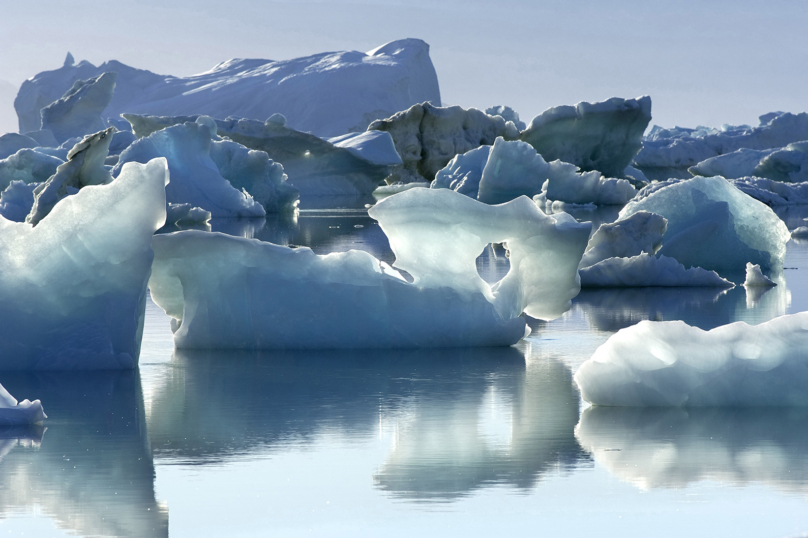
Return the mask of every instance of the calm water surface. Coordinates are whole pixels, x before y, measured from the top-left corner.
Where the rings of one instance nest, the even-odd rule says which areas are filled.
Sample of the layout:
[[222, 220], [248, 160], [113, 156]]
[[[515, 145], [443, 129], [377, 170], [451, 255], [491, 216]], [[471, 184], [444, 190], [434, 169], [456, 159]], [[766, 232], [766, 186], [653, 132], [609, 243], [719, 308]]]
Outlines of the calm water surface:
[[[573, 372], [614, 332], [644, 319], [682, 320], [706, 329], [739, 320], [757, 324], [782, 314], [808, 310], [808, 244], [791, 241], [780, 286], [762, 294], [749, 294], [741, 287], [728, 291], [647, 289], [582, 291], [567, 314], [551, 323], [532, 321], [533, 334], [513, 348], [491, 349], [236, 353], [174, 350], [167, 316], [150, 302], [139, 371], [86, 374], [4, 374], [2, 383], [19, 399], [41, 397], [49, 417], [44, 428], [0, 431], [0, 535], [49, 536], [497, 536], [518, 532], [541, 536], [792, 537], [808, 532], [808, 409], [678, 410], [586, 409], [572, 381]], [[297, 218], [212, 222], [212, 230], [284, 244], [311, 246], [318, 254], [360, 248], [386, 261], [394, 261], [384, 235], [363, 209], [368, 200], [348, 200], [338, 210], [309, 203]], [[477, 262], [481, 275], [493, 282], [508, 270], [504, 253], [489, 247]], [[790, 208], [779, 213], [791, 229], [802, 224], [808, 208]], [[610, 221], [616, 211], [575, 213], [580, 220]]]

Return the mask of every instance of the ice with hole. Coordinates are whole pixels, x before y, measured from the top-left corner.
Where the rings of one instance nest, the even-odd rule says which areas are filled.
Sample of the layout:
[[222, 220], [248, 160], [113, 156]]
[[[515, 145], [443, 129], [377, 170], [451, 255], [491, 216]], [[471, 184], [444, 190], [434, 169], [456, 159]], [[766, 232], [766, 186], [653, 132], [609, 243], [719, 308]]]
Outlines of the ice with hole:
[[137, 365], [142, 334], [148, 282], [153, 256], [150, 245], [152, 236], [165, 220], [165, 185], [169, 177], [165, 159], [156, 159], [144, 165], [134, 163], [126, 164], [116, 180], [108, 184], [86, 186], [77, 193], [63, 199], [36, 225], [0, 219], [0, 320], [0, 370], [46, 370], [131, 369]]
[[[546, 215], [526, 196], [498, 206], [487, 205], [447, 189], [418, 188], [390, 196], [369, 210], [388, 238], [396, 256], [395, 269], [360, 250], [316, 256], [309, 248], [289, 248], [255, 240], [195, 231], [183, 231], [154, 237], [155, 260], [149, 286], [153, 300], [173, 318], [174, 341], [177, 348], [389, 348], [499, 346], [513, 345], [529, 332], [522, 313], [541, 319], [553, 319], [566, 311], [580, 288], [577, 269], [589, 235], [590, 223], [577, 223], [569, 214]], [[499, 282], [490, 286], [478, 274], [475, 260], [489, 243], [506, 243], [510, 254], [510, 272]]]
[[0, 427], [15, 426], [20, 426], [32, 424], [42, 424], [47, 417], [39, 400], [30, 401], [26, 399], [20, 402], [15, 398], [0, 384]]
[[660, 322], [644, 321], [616, 333], [581, 366], [574, 377], [584, 400], [598, 406], [658, 407], [677, 406], [808, 406], [808, 392], [804, 389], [808, 383], [808, 312], [777, 317], [759, 325], [751, 326], [744, 322], [737, 322], [706, 331], [680, 321]]
[[700, 267], [718, 272], [723, 275], [744, 273], [747, 261], [757, 264], [766, 272], [781, 270], [790, 234], [785, 225], [770, 208], [745, 194], [721, 177], [697, 177], [689, 180], [654, 183], [644, 189], [620, 211], [619, 220], [623, 220], [640, 211], [646, 211], [663, 216], [667, 221], [667, 227], [659, 253], [675, 259], [687, 267]]

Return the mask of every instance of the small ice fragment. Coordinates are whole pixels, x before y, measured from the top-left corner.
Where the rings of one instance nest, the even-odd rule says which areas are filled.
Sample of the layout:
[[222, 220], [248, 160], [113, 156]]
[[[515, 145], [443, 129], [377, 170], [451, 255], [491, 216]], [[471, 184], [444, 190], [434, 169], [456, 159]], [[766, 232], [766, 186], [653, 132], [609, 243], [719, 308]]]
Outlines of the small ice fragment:
[[777, 286], [774, 282], [763, 274], [759, 265], [750, 263], [747, 263], [746, 268], [746, 279], [744, 283], [745, 287], [768, 287]]

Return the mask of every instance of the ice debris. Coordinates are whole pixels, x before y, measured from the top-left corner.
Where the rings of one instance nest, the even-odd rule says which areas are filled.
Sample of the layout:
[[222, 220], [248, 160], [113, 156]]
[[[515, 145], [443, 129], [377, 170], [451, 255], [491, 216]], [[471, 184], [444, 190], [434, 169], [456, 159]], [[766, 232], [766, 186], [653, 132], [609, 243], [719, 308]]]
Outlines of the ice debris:
[[156, 159], [145, 165], [131, 163], [125, 166], [116, 180], [106, 185], [91, 185], [60, 201], [36, 226], [0, 219], [0, 320], [0, 370], [44, 370], [131, 369], [137, 365], [143, 326], [147, 284], [153, 257], [150, 246], [152, 235], [165, 221], [165, 185], [169, 176], [165, 159]]
[[[370, 209], [370, 215], [379, 221], [396, 256], [396, 270], [362, 250], [317, 256], [308, 248], [289, 248], [263, 242], [218, 234], [191, 231], [155, 236], [153, 243], [156, 255], [150, 283], [152, 298], [172, 317], [175, 345], [180, 348], [351, 348], [493, 346], [511, 345], [526, 335], [526, 323], [521, 313], [544, 319], [555, 318], [569, 308], [571, 299], [580, 291], [577, 267], [589, 235], [590, 225], [578, 223], [567, 214], [547, 216], [527, 197], [492, 207], [451, 191], [415, 188], [387, 198]], [[506, 243], [510, 253], [510, 272], [492, 287], [480, 278], [474, 261], [489, 243]], [[398, 270], [408, 272], [413, 280], [410, 284]]]
[[737, 322], [706, 331], [688, 325], [681, 321], [659, 322], [644, 321], [616, 333], [579, 368], [574, 377], [584, 400], [594, 405], [605, 406], [773, 406], [808, 405], [808, 393], [804, 390], [808, 382], [808, 312], [779, 317], [755, 326]]
[[759, 265], [750, 263], [746, 263], [746, 277], [743, 285], [747, 288], [754, 287], [768, 287], [777, 286], [774, 282], [763, 274]]
[[0, 427], [19, 426], [33, 424], [42, 424], [44, 420], [47, 416], [44, 412], [41, 402], [37, 399], [32, 402], [26, 399], [19, 403], [1, 384], [0, 386]]
[[520, 139], [531, 144], [546, 161], [560, 160], [574, 165], [585, 171], [597, 170], [606, 176], [619, 177], [642, 147], [642, 136], [651, 118], [651, 97], [646, 96], [636, 99], [613, 98], [603, 102], [592, 103], [582, 102], [574, 106], [559, 106], [548, 109], [533, 119], [527, 129], [521, 133]]

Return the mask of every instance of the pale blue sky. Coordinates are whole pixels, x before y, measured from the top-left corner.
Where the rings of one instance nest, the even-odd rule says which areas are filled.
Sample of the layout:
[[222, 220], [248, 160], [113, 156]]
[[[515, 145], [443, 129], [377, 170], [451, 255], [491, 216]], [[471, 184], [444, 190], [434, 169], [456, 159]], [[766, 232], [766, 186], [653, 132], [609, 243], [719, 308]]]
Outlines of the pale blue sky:
[[[808, 3], [803, 0], [748, 1], [567, 0], [563, 1], [499, 0], [495, 2], [422, 0], [361, 2], [342, 0], [303, 1], [213, 0], [146, 0], [125, 2], [90, 0], [74, 3], [52, 0], [2, 1], [4, 14], [0, 22], [0, 78], [16, 84], [40, 71], [60, 67], [67, 51], [97, 64], [112, 59], [160, 73], [187, 75], [206, 70], [220, 61], [233, 57], [287, 58], [333, 50], [368, 50], [388, 41], [406, 37], [419, 37], [429, 43], [445, 103], [482, 108], [502, 103], [514, 107], [526, 121], [549, 106], [610, 98], [652, 95], [654, 122], [665, 126], [756, 122], [757, 115], [773, 110], [804, 111], [808, 72], [805, 67], [808, 56]], [[10, 113], [7, 102], [0, 102], [0, 123]]]

